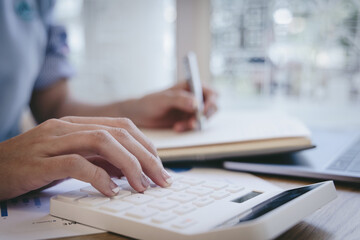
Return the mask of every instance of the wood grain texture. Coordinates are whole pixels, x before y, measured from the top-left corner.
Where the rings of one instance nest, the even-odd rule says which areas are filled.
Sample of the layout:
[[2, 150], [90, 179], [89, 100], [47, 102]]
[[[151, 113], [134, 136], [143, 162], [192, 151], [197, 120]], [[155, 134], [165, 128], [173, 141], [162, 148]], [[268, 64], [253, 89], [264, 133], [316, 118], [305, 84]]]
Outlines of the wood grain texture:
[[[299, 239], [334, 240], [342, 239], [351, 240], [355, 240], [360, 239], [360, 184], [350, 184], [336, 183], [338, 197], [333, 201], [309, 216], [277, 238], [277, 240], [286, 240], [290, 239], [294, 240]], [[318, 180], [298, 179], [261, 175], [258, 176], [280, 187], [285, 189], [318, 182]], [[101, 239], [110, 240], [114, 240], [131, 239], [126, 237], [110, 233], [102, 233], [98, 234], [90, 235], [66, 238], [61, 238], [59, 239], [74, 240], [97, 240]]]

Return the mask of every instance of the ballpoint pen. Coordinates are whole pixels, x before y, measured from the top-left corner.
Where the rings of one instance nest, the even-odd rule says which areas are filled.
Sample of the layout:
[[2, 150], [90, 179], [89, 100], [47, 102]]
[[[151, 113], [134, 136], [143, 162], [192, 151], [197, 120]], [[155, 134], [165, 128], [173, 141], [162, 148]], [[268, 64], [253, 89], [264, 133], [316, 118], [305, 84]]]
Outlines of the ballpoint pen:
[[185, 66], [187, 74], [187, 80], [189, 84], [190, 90], [194, 95], [196, 100], [197, 108], [196, 112], [197, 130], [199, 130], [203, 129], [204, 121], [203, 111], [204, 109], [204, 102], [203, 97], [202, 86], [199, 72], [197, 60], [196, 56], [194, 52], [189, 52], [185, 58]]

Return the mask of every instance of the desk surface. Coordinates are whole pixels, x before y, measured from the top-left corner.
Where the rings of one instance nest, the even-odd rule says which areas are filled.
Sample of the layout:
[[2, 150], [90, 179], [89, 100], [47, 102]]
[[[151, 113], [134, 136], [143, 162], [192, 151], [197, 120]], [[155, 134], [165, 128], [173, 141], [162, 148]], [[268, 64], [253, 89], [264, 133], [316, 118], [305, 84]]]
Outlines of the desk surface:
[[[336, 183], [336, 185], [338, 196], [339, 197], [311, 215], [277, 238], [278, 240], [297, 239], [359, 239], [360, 235], [360, 189], [359, 185], [351, 185]], [[314, 183], [318, 181], [312, 180], [295, 179], [260, 175], [256, 175], [284, 189]], [[113, 240], [128, 239], [128, 238], [118, 235], [110, 233], [103, 233], [99, 234], [89, 235], [84, 236], [65, 238], [60, 239], [75, 240], [100, 240], [98, 239]]]

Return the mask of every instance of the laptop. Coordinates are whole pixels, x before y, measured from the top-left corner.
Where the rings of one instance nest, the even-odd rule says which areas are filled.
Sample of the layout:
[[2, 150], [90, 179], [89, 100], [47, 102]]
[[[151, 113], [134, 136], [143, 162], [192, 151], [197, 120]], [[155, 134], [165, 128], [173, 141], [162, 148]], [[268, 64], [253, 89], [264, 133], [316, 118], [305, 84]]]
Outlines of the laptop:
[[289, 154], [283, 154], [267, 156], [262, 156], [234, 159], [224, 161], [223, 165], [224, 169], [261, 173], [289, 176], [307, 177], [321, 179], [330, 179], [340, 181], [360, 183], [360, 130], [340, 130], [318, 129], [312, 129], [312, 139], [317, 148]]

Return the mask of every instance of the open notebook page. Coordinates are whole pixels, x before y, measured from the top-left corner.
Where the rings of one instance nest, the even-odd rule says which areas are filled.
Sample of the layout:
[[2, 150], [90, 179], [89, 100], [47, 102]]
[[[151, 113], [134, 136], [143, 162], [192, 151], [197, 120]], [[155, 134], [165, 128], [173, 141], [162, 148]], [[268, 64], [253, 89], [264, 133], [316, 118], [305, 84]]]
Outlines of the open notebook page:
[[304, 124], [295, 118], [280, 113], [268, 112], [252, 112], [220, 112], [208, 121], [203, 131], [191, 131], [183, 133], [177, 133], [169, 129], [152, 130], [154, 129], [143, 129], [143, 131], [153, 142], [158, 149], [179, 148], [207, 145], [250, 141], [277, 138], [302, 137], [310, 138], [310, 132]]

